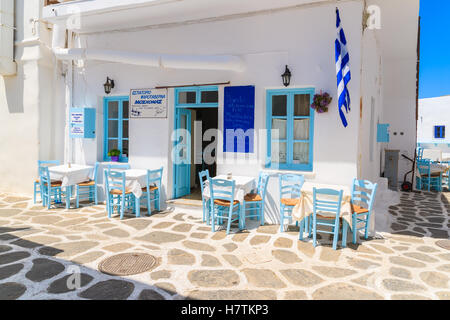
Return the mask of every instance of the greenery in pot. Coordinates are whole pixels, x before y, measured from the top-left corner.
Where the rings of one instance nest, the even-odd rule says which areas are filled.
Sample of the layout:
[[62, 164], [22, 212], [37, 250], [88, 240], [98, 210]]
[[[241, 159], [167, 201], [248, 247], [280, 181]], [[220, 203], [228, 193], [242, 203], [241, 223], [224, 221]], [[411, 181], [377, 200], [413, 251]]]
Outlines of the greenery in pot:
[[320, 94], [315, 94], [313, 99], [313, 103], [311, 104], [311, 108], [315, 110], [317, 111], [315, 112], [321, 113], [328, 112], [328, 105], [332, 102], [332, 97], [326, 92], [324, 93], [323, 94], [321, 90]]
[[113, 149], [109, 151], [107, 155], [110, 157], [116, 157], [120, 156], [121, 151], [117, 149]]

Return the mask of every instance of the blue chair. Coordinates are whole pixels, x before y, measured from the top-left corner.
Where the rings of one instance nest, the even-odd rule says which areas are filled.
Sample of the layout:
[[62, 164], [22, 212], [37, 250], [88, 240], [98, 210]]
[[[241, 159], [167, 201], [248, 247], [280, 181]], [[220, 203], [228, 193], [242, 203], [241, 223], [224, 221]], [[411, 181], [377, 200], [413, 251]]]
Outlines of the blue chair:
[[62, 183], [61, 181], [51, 181], [48, 167], [44, 166], [40, 166], [39, 170], [40, 192], [42, 200], [42, 205], [50, 209], [52, 202], [57, 203], [62, 203], [62, 197], [68, 197], [67, 192], [64, 192], [61, 187]]
[[123, 219], [125, 208], [128, 209], [133, 208], [134, 203], [133, 199], [133, 195], [131, 191], [126, 188], [125, 184], [126, 180], [125, 176], [125, 172], [122, 172], [106, 170], [104, 172], [105, 176], [106, 204], [107, 206], [108, 218], [110, 218], [114, 212], [114, 206], [120, 207], [120, 219]]
[[[319, 189], [313, 188], [313, 216], [312, 223], [313, 245], [316, 248], [317, 240], [317, 232], [333, 234], [333, 249], [336, 250], [339, 235], [340, 223], [340, 213], [343, 191], [339, 191], [331, 189]], [[331, 227], [331, 231], [317, 228], [319, 226], [326, 226]], [[316, 196], [325, 196], [320, 199]]]
[[[292, 209], [298, 204], [300, 197], [301, 193], [301, 189], [303, 185], [305, 180], [303, 175], [291, 174], [283, 174], [279, 176], [280, 202], [280, 231], [283, 232], [284, 230], [284, 220], [288, 219], [290, 224], [292, 221]], [[306, 221], [306, 225], [308, 225], [307, 220]]]
[[[40, 174], [39, 171], [39, 167], [43, 166], [44, 165], [60, 165], [60, 161], [58, 160], [54, 160], [44, 161], [38, 160], [38, 175]], [[40, 186], [40, 181], [38, 178], [34, 183], [34, 197], [33, 195], [34, 204], [36, 203], [36, 199], [38, 194], [41, 195]], [[42, 200], [42, 195], [41, 198]]]
[[[222, 224], [224, 219], [227, 220], [227, 234], [229, 234], [232, 222], [239, 221], [240, 211], [240, 204], [238, 200], [234, 200], [235, 186], [235, 180], [213, 179], [209, 178], [208, 180], [211, 192], [211, 218], [212, 232], [215, 232], [215, 224]], [[241, 229], [240, 223], [239, 228]]]
[[202, 221], [204, 222], [206, 221], [208, 225], [210, 222], [210, 203], [209, 198], [204, 197], [204, 189], [210, 178], [208, 169], [205, 170], [200, 172], [199, 173], [199, 179], [201, 190], [202, 199], [203, 219]]
[[417, 160], [417, 166], [419, 177], [416, 177], [417, 187], [420, 190], [426, 190], [431, 191], [432, 187], [437, 191], [442, 191], [442, 173], [431, 173], [431, 166], [432, 160], [428, 159]]
[[242, 227], [245, 228], [246, 218], [256, 218], [260, 221], [260, 225], [264, 225], [264, 210], [265, 196], [267, 188], [269, 177], [270, 179], [270, 174], [266, 172], [260, 172], [258, 182], [256, 193], [250, 193], [245, 195], [242, 207], [243, 216], [242, 217]]
[[[353, 243], [356, 244], [357, 232], [360, 230], [365, 230], [365, 239], [369, 238], [368, 237], [368, 233], [370, 222], [370, 218], [372, 214], [375, 197], [377, 189], [377, 184], [366, 180], [360, 180], [354, 179], [353, 181], [351, 193], [352, 221]], [[344, 221], [343, 226], [343, 244], [346, 239], [347, 231], [348, 224]], [[357, 226], [363, 223], [363, 226]]]
[[98, 202], [98, 192], [97, 188], [98, 180], [98, 170], [100, 163], [96, 162], [94, 167], [93, 178], [95, 179], [84, 182], [77, 184], [76, 189], [76, 207], [79, 208], [79, 202], [80, 200], [84, 200], [86, 199], [90, 201], [94, 201], [97, 206]]
[[[151, 215], [152, 210], [151, 209], [151, 204], [154, 202], [155, 210], [160, 211], [160, 194], [162, 186], [162, 180], [163, 166], [159, 169], [155, 170], [147, 170], [147, 176], [146, 180], [147, 182], [146, 187], [142, 188], [143, 194], [142, 198], [147, 198], [147, 207], [148, 215]], [[135, 199], [136, 201], [140, 201], [142, 199]]]

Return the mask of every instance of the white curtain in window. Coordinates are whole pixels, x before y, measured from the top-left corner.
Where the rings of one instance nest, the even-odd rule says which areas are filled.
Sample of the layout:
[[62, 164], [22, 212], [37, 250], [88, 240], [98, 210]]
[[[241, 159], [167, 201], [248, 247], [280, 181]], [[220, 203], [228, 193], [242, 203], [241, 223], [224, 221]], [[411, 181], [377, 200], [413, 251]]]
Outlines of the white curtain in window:
[[298, 119], [294, 120], [294, 139], [297, 140], [309, 140], [309, 119]]
[[293, 152], [293, 158], [294, 156], [293, 163], [296, 164], [305, 164], [309, 163], [309, 143], [297, 142], [299, 143], [294, 143]]
[[[272, 133], [272, 139], [279, 140], [286, 139], [287, 127], [287, 120], [285, 119], [272, 119], [272, 130], [274, 130], [276, 131]], [[278, 134], [276, 133], [277, 131], [278, 129]]]

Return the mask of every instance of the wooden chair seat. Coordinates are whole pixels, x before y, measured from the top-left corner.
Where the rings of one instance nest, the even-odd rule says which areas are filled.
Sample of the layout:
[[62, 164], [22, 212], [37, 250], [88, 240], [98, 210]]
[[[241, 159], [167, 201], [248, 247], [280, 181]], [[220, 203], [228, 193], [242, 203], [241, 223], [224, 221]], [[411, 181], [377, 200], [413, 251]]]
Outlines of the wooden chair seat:
[[298, 204], [300, 200], [300, 199], [283, 198], [281, 200], [282, 205], [283, 204], [289, 206], [294, 206]]
[[368, 209], [357, 205], [351, 204], [352, 209], [352, 213], [360, 214], [369, 212], [369, 210]]
[[[118, 189], [112, 189], [111, 191], [110, 189], [110, 194], [115, 195], [122, 195], [122, 190]], [[132, 193], [132, 191], [127, 188], [125, 191], [126, 196], [127, 195]]]
[[[51, 187], [61, 187], [62, 183], [62, 181], [52, 181], [51, 183]], [[44, 183], [45, 186], [47, 186], [47, 183]]]
[[247, 202], [258, 201], [262, 201], [262, 197], [258, 194], [257, 194], [250, 193], [245, 195], [244, 200]]
[[[150, 190], [151, 192], [156, 190], [159, 188], [156, 186], [150, 186]], [[145, 187], [143, 188], [142, 189], [143, 192], [147, 192], [147, 187]]]
[[[227, 200], [218, 199], [214, 200], [214, 202], [216, 205], [222, 206], [225, 206], [229, 207], [230, 205], [230, 201]], [[238, 200], [234, 200], [233, 203], [233, 205], [235, 205], [239, 203], [239, 201]]]
[[324, 220], [335, 220], [335, 217], [331, 216], [323, 216], [319, 214], [317, 214], [317, 219]]
[[78, 184], [78, 186], [86, 187], [91, 186], [95, 186], [95, 181], [93, 180], [88, 180], [90, 181], [86, 181]]

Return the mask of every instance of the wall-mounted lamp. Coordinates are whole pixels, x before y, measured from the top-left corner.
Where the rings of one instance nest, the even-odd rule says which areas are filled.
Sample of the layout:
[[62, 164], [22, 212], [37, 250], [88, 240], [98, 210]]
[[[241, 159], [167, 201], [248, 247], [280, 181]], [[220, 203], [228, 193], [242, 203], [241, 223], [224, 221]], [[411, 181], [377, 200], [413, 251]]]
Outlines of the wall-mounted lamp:
[[113, 80], [108, 77], [107, 76], [107, 80], [105, 84], [104, 85], [104, 89], [106, 94], [110, 94], [112, 89], [115, 87], [114, 80]]
[[288, 87], [290, 83], [291, 75], [291, 73], [287, 65], [286, 66], [285, 72], [281, 75], [283, 82], [284, 86]]

